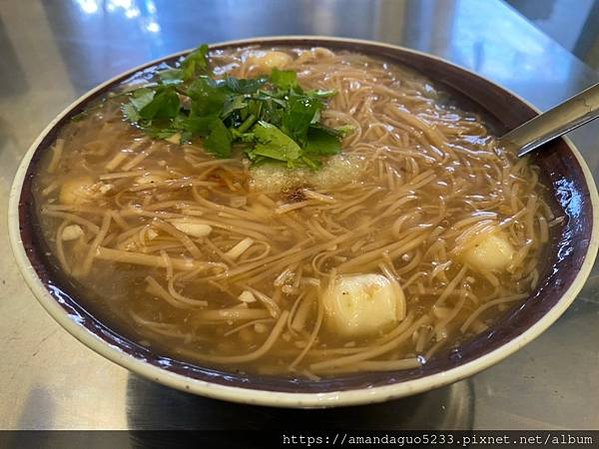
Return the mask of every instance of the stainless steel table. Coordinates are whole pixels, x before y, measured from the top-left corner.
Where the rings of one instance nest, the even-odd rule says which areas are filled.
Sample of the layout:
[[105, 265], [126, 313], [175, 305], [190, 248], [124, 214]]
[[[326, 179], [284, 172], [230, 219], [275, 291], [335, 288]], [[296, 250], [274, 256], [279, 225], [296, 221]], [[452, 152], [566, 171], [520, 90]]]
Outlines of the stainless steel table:
[[[336, 410], [292, 411], [229, 404], [192, 396], [140, 379], [83, 347], [48, 317], [26, 287], [14, 265], [9, 248], [6, 226], [7, 194], [19, 160], [37, 134], [64, 107], [94, 85], [140, 63], [201, 43], [261, 35], [290, 34], [314, 34], [361, 37], [394, 43], [439, 55], [504, 85], [544, 110], [598, 80], [599, 76], [499, 0], [419, 0], [415, 1], [311, 0], [209, 0], [201, 1], [141, 0], [0, 0], [0, 251], [0, 429], [151, 429], [195, 428], [204, 429], [313, 428], [392, 429], [415, 428], [442, 429], [527, 429], [564, 428], [599, 429], [599, 276], [593, 275], [571, 309], [543, 336], [502, 363], [474, 377], [439, 390], [386, 404]], [[592, 169], [599, 177], [599, 127], [594, 125], [577, 132], [574, 137]]]

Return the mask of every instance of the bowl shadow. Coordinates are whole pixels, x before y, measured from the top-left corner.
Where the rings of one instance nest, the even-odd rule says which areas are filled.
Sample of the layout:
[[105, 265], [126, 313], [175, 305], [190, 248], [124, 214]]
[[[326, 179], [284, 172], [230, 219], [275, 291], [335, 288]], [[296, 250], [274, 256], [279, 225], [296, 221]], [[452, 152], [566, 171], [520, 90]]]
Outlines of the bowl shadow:
[[402, 430], [415, 429], [469, 430], [473, 429], [474, 405], [474, 391], [472, 381], [468, 379], [424, 393], [384, 403], [349, 407], [322, 409], [287, 409], [232, 403], [203, 397], [169, 388], [130, 373], [128, 377], [126, 402], [128, 427], [133, 430], [190, 430], [211, 431], [234, 430], [250, 431], [263, 430], [340, 430], [344, 429], [361, 430]]

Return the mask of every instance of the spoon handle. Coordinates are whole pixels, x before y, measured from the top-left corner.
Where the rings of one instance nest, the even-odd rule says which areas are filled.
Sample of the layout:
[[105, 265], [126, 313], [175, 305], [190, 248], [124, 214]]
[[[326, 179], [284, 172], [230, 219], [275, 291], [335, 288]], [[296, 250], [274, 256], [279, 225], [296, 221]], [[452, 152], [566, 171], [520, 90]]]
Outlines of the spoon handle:
[[547, 142], [554, 139], [591, 121], [599, 116], [599, 83], [598, 83], [562, 103], [546, 112], [541, 114], [502, 136], [499, 140], [500, 145], [517, 149], [519, 158]]

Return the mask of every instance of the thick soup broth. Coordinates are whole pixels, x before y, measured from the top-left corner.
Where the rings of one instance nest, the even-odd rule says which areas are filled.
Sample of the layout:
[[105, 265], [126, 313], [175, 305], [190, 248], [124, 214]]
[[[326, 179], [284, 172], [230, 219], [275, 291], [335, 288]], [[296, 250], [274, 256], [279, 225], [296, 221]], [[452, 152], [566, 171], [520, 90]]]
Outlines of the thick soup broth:
[[265, 162], [252, 164], [235, 150], [230, 158], [216, 158], [205, 150], [201, 137], [182, 144], [178, 135], [156, 139], [123, 119], [123, 96], [110, 97], [65, 126], [42, 162], [35, 183], [35, 201], [42, 232], [56, 262], [78, 287], [78, 298], [125, 335], [163, 355], [198, 364], [245, 372], [316, 378], [345, 372], [411, 369], [487, 328], [508, 309], [525, 301], [542, 275], [540, 258], [552, 226], [560, 222], [543, 199], [545, 189], [538, 181], [538, 168], [500, 147], [480, 117], [452, 106], [451, 98], [422, 76], [406, 68], [356, 54], [318, 49], [278, 49], [276, 55], [251, 48], [210, 54], [210, 64], [217, 77], [255, 78], [277, 67], [295, 71], [302, 89], [336, 90], [319, 117], [328, 127], [346, 127], [341, 153], [324, 158], [321, 167], [288, 168], [282, 163]]

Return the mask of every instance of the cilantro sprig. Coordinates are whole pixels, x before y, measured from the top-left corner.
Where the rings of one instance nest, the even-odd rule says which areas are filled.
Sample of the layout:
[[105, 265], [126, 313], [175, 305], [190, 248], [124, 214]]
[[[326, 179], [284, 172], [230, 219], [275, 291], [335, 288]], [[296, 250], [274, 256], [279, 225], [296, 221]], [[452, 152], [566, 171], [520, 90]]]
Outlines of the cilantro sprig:
[[243, 79], [227, 76], [221, 79], [215, 78], [208, 65], [208, 46], [202, 45], [174, 67], [158, 72], [155, 82], [128, 93], [128, 101], [122, 105], [122, 111], [127, 121], [141, 129], [152, 138], [176, 140], [185, 143], [200, 138], [206, 151], [220, 158], [229, 158], [238, 146], [252, 163], [274, 161], [286, 164], [289, 168], [300, 167], [319, 168], [323, 158], [340, 152], [342, 139], [349, 129], [345, 128], [335, 129], [325, 126], [321, 121], [321, 113], [325, 109], [327, 100], [335, 95], [336, 91], [303, 90], [294, 71], [273, 69], [269, 77]]

